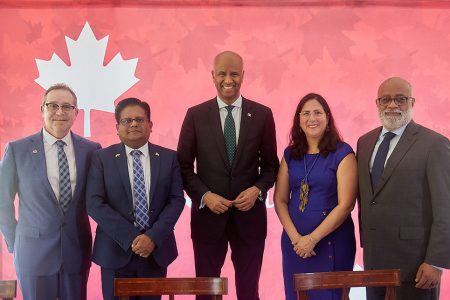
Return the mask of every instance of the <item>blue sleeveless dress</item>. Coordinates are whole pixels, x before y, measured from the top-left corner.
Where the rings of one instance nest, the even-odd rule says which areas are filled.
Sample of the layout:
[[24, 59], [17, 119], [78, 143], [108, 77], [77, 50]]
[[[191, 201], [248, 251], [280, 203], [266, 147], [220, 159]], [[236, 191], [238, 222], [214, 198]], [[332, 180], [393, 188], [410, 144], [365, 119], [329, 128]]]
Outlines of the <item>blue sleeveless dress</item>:
[[[308, 176], [309, 192], [309, 200], [303, 213], [299, 210], [300, 202], [300, 182], [305, 176], [304, 158], [298, 160], [290, 158], [289, 149], [284, 150], [284, 157], [288, 167], [290, 188], [291, 192], [288, 207], [290, 216], [299, 233], [303, 235], [311, 233], [326, 217], [338, 203], [336, 171], [340, 163], [348, 154], [353, 152], [352, 148], [346, 143], [341, 143], [334, 153], [329, 153], [327, 157], [317, 154], [306, 154], [306, 163], [308, 172], [315, 159], [319, 155]], [[281, 238], [282, 260], [286, 300], [297, 300], [293, 285], [293, 274], [297, 273], [314, 272], [349, 271], [353, 269], [356, 248], [353, 222], [350, 215], [341, 226], [320, 241], [314, 249], [317, 255], [306, 259], [299, 257], [294, 251], [290, 240], [284, 229]], [[310, 300], [341, 299], [341, 289], [310, 291], [308, 295]]]

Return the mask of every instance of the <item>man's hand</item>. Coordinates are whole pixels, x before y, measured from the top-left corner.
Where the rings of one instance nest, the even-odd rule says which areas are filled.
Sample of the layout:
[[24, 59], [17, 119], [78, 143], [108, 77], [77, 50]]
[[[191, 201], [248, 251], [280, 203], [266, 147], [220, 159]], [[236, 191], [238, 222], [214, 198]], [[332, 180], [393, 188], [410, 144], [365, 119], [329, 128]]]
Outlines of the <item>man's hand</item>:
[[138, 255], [145, 258], [149, 257], [150, 255], [154, 250], [156, 245], [155, 244], [151, 238], [144, 234], [140, 234], [142, 235], [139, 235], [133, 240], [132, 245], [132, 251]]
[[239, 210], [242, 211], [247, 211], [251, 209], [254, 205], [257, 198], [259, 194], [259, 189], [255, 186], [253, 186], [241, 192], [236, 199], [232, 202], [235, 207]]
[[442, 270], [440, 270], [431, 265], [428, 264], [424, 262], [420, 266], [416, 275], [415, 281], [416, 283], [415, 287], [418, 288], [424, 289], [428, 289], [436, 287], [440, 282], [442, 274]]
[[203, 200], [205, 204], [213, 213], [217, 214], [221, 214], [225, 212], [232, 206], [232, 202], [222, 197], [217, 194], [210, 192], [208, 192], [204, 195]]

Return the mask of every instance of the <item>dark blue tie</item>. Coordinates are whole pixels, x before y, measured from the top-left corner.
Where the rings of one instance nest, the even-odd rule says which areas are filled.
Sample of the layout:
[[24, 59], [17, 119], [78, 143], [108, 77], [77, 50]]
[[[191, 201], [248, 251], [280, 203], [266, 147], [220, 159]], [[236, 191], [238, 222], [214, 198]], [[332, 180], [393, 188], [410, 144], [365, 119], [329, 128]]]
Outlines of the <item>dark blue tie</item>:
[[228, 113], [225, 119], [224, 126], [224, 135], [227, 154], [230, 166], [232, 166], [236, 150], [236, 129], [234, 120], [232, 115], [232, 111], [234, 107], [235, 106], [229, 105], [225, 107], [227, 109]]
[[376, 154], [372, 168], [371, 176], [372, 182], [372, 186], [373, 190], [375, 190], [383, 172], [387, 155], [389, 150], [390, 140], [396, 136], [396, 134], [391, 132], [387, 132], [384, 134], [384, 138], [379, 147]]
[[64, 213], [66, 212], [72, 199], [72, 194], [70, 178], [69, 167], [67, 157], [64, 151], [65, 142], [61, 140], [56, 140], [57, 147], [57, 151], [59, 171], [59, 185], [60, 197], [59, 202], [62, 209]]
[[135, 206], [135, 221], [137, 225], [140, 230], [148, 230], [149, 219], [146, 193], [144, 173], [140, 157], [142, 154], [142, 152], [138, 150], [133, 150], [129, 153], [133, 156], [133, 187]]

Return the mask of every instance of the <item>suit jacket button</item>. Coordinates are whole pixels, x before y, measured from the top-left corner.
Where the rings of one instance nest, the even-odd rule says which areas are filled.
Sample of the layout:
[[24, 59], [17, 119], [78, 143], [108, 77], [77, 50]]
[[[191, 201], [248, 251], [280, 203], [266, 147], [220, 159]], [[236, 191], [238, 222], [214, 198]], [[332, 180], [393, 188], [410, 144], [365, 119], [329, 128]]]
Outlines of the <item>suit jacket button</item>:
[[372, 200], [371, 205], [374, 205], [378, 203], [374, 201], [373, 201]]

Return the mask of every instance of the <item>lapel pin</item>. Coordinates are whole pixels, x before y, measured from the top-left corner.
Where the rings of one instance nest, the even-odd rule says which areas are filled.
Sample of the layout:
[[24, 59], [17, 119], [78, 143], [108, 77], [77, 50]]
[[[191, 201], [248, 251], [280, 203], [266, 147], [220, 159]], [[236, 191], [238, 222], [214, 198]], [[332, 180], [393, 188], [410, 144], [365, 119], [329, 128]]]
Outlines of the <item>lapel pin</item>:
[[158, 152], [155, 152], [156, 157], [157, 156], [160, 156]]
[[248, 118], [249, 117], [252, 117], [252, 114], [251, 113], [247, 113]]
[[116, 154], [115, 155], [116, 158], [120, 156], [120, 153], [118, 153]]
[[39, 152], [35, 149], [33, 149], [32, 152], [33, 154], [37, 154]]

